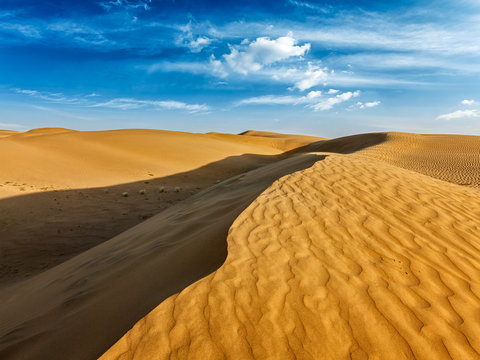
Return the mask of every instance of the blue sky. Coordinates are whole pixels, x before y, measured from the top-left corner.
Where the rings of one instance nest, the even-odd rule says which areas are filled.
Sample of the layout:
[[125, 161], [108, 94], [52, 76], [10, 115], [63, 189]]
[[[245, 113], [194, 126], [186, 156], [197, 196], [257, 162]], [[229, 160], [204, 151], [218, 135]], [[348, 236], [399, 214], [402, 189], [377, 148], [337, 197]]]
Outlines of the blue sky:
[[0, 128], [18, 130], [50, 126], [87, 130], [122, 128], [152, 128], [199, 132], [215, 131], [232, 132], [254, 129], [311, 134], [330, 137], [369, 131], [403, 131], [425, 133], [459, 133], [480, 135], [480, 3], [476, 0], [438, 1], [302, 1], [298, 0], [252, 1], [115, 0], [99, 1], [0, 0]]

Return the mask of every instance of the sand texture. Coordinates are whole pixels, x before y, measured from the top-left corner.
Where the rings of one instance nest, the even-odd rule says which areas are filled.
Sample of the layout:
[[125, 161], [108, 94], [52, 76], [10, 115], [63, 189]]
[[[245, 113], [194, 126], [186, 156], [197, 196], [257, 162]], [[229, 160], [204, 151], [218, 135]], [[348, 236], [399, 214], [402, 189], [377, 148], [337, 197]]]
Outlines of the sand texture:
[[403, 168], [416, 171], [423, 174], [457, 184], [476, 187], [480, 187], [480, 136], [454, 135], [426, 135], [406, 133], [375, 133], [357, 135], [325, 141], [314, 142], [300, 151], [323, 151], [339, 153], [349, 153], [361, 150], [357, 153], [373, 158], [378, 159]]
[[[346, 155], [330, 155], [310, 168], [284, 177], [276, 182], [252, 203], [234, 222], [228, 235], [228, 258], [218, 270], [166, 300], [140, 321], [100, 359], [451, 359], [480, 359], [480, 199], [478, 191], [441, 181], [356, 154]], [[404, 151], [394, 160], [416, 169], [419, 165], [408, 164], [408, 158], [425, 159], [432, 154], [413, 156], [411, 151]], [[452, 181], [460, 171], [452, 164]], [[458, 158], [462, 154], [451, 154], [449, 160]]]
[[365, 134], [330, 140], [304, 139], [259, 132], [247, 132], [242, 135], [216, 134], [201, 135], [207, 139], [228, 143], [244, 135], [235, 145], [261, 148], [254, 138], [266, 139], [263, 148], [275, 152], [254, 160], [255, 167], [219, 183], [199, 190], [134, 227], [50, 269], [0, 291], [0, 359], [251, 359], [480, 359], [480, 246], [479, 137], [390, 133]]

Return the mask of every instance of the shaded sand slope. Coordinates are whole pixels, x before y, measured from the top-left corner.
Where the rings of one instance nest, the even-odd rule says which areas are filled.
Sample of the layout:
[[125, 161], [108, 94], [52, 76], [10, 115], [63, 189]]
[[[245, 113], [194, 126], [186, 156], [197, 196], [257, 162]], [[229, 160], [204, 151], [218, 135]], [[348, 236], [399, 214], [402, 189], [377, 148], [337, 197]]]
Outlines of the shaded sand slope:
[[[40, 272], [64, 261], [112, 237], [193, 194], [220, 181], [279, 159], [284, 150], [289, 150], [293, 146], [301, 146], [316, 138], [293, 137], [289, 134], [287, 144], [279, 133], [276, 139], [224, 134], [220, 136], [151, 130], [127, 130], [83, 132], [60, 128], [44, 128], [24, 132], [0, 131], [0, 288]], [[129, 193], [128, 198], [120, 195], [125, 192]], [[174, 192], [175, 187], [180, 187], [182, 191]]]
[[[0, 289], [39, 273], [115, 236], [175, 204], [182, 201], [219, 181], [279, 160], [281, 155], [262, 155], [247, 154], [238, 156], [231, 156], [193, 170], [163, 177], [151, 177], [147, 180], [121, 184], [98, 188], [87, 188], [33, 192], [18, 196], [11, 196], [0, 200]], [[127, 198], [121, 195], [126, 192]]]
[[319, 151], [341, 153], [350, 153], [360, 150], [362, 155], [381, 160], [403, 168], [412, 170], [440, 179], [462, 185], [480, 187], [480, 136], [452, 135], [425, 135], [406, 133], [376, 133], [356, 135], [318, 142], [309, 145], [298, 151]]
[[356, 154], [330, 155], [310, 168], [281, 178], [257, 198], [234, 222], [228, 235], [228, 258], [218, 270], [171, 297], [142, 319], [100, 359], [370, 359], [480, 359], [480, 226], [480, 199], [478, 190], [455, 185]]
[[169, 208], [141, 224], [51, 269], [0, 292], [0, 359], [92, 359], [98, 357], [140, 319], [166, 298], [218, 268], [226, 257], [226, 238], [229, 227], [240, 213], [265, 189], [281, 176], [310, 166], [323, 157], [315, 154], [304, 154], [274, 163], [232, 178], [199, 193]]

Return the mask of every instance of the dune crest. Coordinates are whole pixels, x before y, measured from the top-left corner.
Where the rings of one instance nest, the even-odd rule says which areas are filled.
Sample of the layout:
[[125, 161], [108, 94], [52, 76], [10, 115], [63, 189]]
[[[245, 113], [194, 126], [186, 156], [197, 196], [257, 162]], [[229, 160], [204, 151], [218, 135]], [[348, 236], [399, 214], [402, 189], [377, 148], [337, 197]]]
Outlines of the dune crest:
[[236, 220], [229, 231], [227, 260], [218, 270], [165, 301], [140, 321], [100, 359], [185, 359], [189, 358], [300, 359], [479, 359], [480, 346], [478, 312], [480, 300], [480, 227], [480, 198], [477, 190], [457, 186], [356, 154], [348, 155], [330, 155], [310, 168], [284, 177], [276, 182], [253, 202]]

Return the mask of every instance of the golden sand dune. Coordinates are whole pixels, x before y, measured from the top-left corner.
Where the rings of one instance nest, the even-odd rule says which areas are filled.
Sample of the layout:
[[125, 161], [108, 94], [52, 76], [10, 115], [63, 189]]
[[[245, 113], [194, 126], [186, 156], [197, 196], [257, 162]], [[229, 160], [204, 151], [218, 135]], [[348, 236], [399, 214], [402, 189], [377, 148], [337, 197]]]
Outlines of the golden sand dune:
[[0, 137], [0, 288], [32, 276], [64, 261], [124, 231], [180, 201], [219, 181], [277, 160], [279, 154], [296, 146], [301, 146], [319, 138], [289, 137], [285, 141], [279, 133], [274, 141], [269, 137], [254, 137], [224, 134], [211, 135], [149, 130], [127, 130], [83, 132], [60, 128], [44, 128], [21, 132], [2, 131]]
[[[125, 130], [82, 132], [58, 128], [34, 129], [24, 133], [15, 133], [0, 140], [1, 180], [27, 184], [25, 191], [36, 190], [40, 187], [71, 188], [103, 186], [147, 179], [152, 174], [157, 177], [170, 175], [194, 169], [230, 156], [252, 153], [268, 155], [279, 154], [281, 150], [271, 147], [272, 142], [271, 138], [256, 138], [256, 143], [245, 143], [244, 136], [230, 135], [223, 139], [205, 134], [198, 134], [153, 130]], [[299, 145], [304, 145], [309, 142], [304, 142]]]
[[7, 130], [0, 130], [0, 138], [5, 137], [18, 133], [19, 132]]
[[236, 219], [229, 232], [227, 260], [218, 270], [165, 301], [140, 322], [100, 359], [368, 359], [480, 359], [480, 323], [478, 310], [480, 302], [480, 199], [478, 191], [447, 183], [387, 164], [353, 155], [330, 155], [310, 168], [282, 178], [263, 193]]
[[[0, 359], [92, 359], [99, 356], [118, 340], [101, 359], [409, 359], [480, 359], [480, 323], [478, 310], [480, 303], [480, 195], [478, 189], [445, 182], [422, 174], [427, 173], [454, 182], [458, 179], [476, 179], [475, 167], [478, 162], [477, 138], [443, 135], [436, 138], [411, 134], [379, 133], [318, 141], [271, 163], [232, 178], [179, 202], [143, 223], [51, 269], [0, 292]], [[205, 138], [226, 142], [230, 135], [209, 134]], [[272, 138], [280, 135], [249, 133], [238, 136]], [[241, 139], [238, 146], [252, 146], [254, 140]]]
[[242, 143], [259, 146], [265, 146], [283, 151], [288, 151], [302, 147], [316, 141], [325, 140], [324, 138], [310, 136], [296, 135], [273, 133], [269, 132], [247, 131], [239, 135], [219, 133], [212, 132], [205, 135], [229, 141], [241, 142]]
[[316, 142], [306, 147], [300, 151], [320, 151], [340, 153], [350, 153], [361, 149], [360, 153], [371, 158], [378, 159], [403, 168], [412, 170], [440, 179], [462, 185], [480, 187], [480, 136], [452, 135], [425, 135], [406, 133], [374, 133], [357, 135], [325, 141]]
[[282, 160], [232, 178], [188, 198], [135, 227], [45, 272], [10, 287], [0, 293], [0, 359], [92, 359], [98, 357], [141, 318], [166, 298], [218, 268], [226, 257], [226, 237], [230, 226], [239, 214], [265, 189], [281, 176], [310, 166], [322, 156], [311, 154], [304, 154], [299, 156]]

